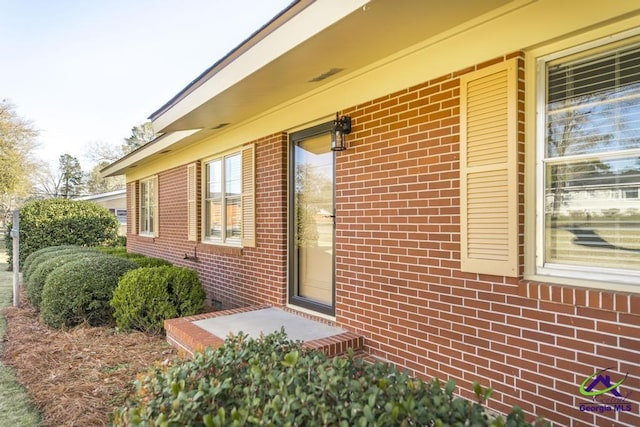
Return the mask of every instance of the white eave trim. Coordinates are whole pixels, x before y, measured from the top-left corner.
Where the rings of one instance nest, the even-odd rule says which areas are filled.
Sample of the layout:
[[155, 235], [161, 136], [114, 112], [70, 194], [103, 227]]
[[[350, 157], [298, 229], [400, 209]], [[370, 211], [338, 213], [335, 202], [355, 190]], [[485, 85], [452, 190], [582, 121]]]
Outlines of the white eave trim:
[[165, 134], [160, 136], [118, 160], [104, 168], [100, 172], [103, 177], [115, 176], [124, 174], [126, 169], [136, 165], [136, 163], [149, 157], [154, 154], [156, 154], [168, 149], [173, 145], [186, 138], [200, 131], [202, 129], [189, 129], [191, 130], [178, 131]]
[[154, 118], [153, 123], [154, 128], [157, 132], [161, 132], [173, 123], [208, 101], [239, 82], [303, 42], [312, 37], [356, 10], [366, 5], [370, 0], [325, 0], [314, 2], [284, 24], [273, 31], [227, 65], [221, 68], [198, 87], [183, 98]]

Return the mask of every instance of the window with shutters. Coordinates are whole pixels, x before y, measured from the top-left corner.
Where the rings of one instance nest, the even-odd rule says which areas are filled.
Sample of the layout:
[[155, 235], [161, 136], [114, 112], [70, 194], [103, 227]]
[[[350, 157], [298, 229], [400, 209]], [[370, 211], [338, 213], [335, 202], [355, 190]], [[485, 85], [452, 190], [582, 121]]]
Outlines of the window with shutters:
[[640, 202], [637, 197], [640, 180], [640, 38], [636, 37], [582, 50], [574, 49], [541, 58], [538, 62], [538, 116], [537, 191], [539, 215], [537, 225], [537, 273], [557, 276], [640, 284]]
[[518, 277], [518, 235], [517, 114], [517, 58], [461, 76], [461, 154], [460, 158], [461, 180], [461, 270], [467, 272]]
[[203, 233], [205, 242], [226, 244], [240, 246], [255, 246], [254, 227], [255, 220], [254, 215], [254, 147], [250, 145], [240, 150], [204, 162], [204, 187], [204, 228]]

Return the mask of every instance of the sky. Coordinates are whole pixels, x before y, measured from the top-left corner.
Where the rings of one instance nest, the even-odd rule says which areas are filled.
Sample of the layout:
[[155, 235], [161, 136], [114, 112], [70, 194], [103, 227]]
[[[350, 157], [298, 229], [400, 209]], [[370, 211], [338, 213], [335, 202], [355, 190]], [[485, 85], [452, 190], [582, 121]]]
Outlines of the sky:
[[0, 0], [0, 100], [10, 100], [19, 116], [31, 121], [39, 132], [37, 157], [57, 168], [58, 156], [68, 153], [78, 158], [86, 171], [92, 166], [86, 154], [96, 142], [119, 146], [131, 133], [131, 128], [142, 123], [152, 114], [203, 72], [290, 4], [292, 0]]

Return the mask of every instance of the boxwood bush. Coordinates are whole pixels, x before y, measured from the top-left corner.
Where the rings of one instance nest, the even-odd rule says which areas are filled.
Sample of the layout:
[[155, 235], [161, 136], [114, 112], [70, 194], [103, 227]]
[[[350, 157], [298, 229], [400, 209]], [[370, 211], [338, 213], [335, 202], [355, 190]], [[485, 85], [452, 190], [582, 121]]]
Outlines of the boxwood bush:
[[151, 257], [145, 255], [135, 254], [130, 254], [134, 256], [126, 256], [125, 258], [130, 260], [137, 264], [140, 267], [152, 267], [169, 266], [173, 265], [168, 261], [163, 259]]
[[[194, 359], [180, 362], [170, 367], [157, 367], [135, 382], [135, 391], [122, 407], [113, 412], [112, 421], [115, 426], [146, 426], [150, 425], [173, 426], [346, 426], [531, 426], [524, 419], [523, 412], [515, 407], [506, 419], [489, 419], [481, 403], [473, 403], [454, 396], [455, 382], [449, 381], [443, 386], [438, 379], [428, 382], [409, 377], [392, 366], [380, 363], [370, 364], [354, 357], [328, 359], [321, 351], [304, 349], [301, 344], [288, 340], [282, 331], [256, 340], [240, 335], [227, 339], [223, 345], [214, 351], [209, 350], [195, 355]], [[476, 385], [475, 390], [480, 402], [484, 402], [491, 392]]]
[[146, 255], [141, 254], [132, 252], [127, 252], [127, 249], [124, 247], [100, 247], [94, 248], [101, 252], [129, 259], [136, 263], [140, 267], [149, 267], [164, 266], [173, 265], [168, 261], [163, 259], [151, 257]]
[[45, 283], [49, 275], [58, 268], [67, 263], [82, 259], [96, 257], [102, 257], [103, 255], [97, 252], [77, 247], [60, 250], [56, 252], [46, 252], [43, 257], [38, 258], [37, 262], [32, 263], [29, 272], [28, 278], [25, 282], [25, 291], [27, 298], [31, 304], [37, 309], [41, 307], [42, 294]]
[[145, 267], [127, 272], [120, 280], [110, 303], [114, 310], [114, 315], [118, 327], [127, 330], [139, 330], [154, 334], [162, 332], [164, 319], [186, 316], [200, 313], [204, 308], [205, 292], [195, 271], [186, 268], [174, 266], [160, 266], [158, 267]]
[[116, 246], [112, 247], [106, 246], [102, 246], [93, 248], [103, 253], [109, 254], [111, 255], [122, 256], [127, 253], [127, 248], [122, 246]]
[[[20, 211], [20, 264], [22, 265], [28, 255], [44, 247], [62, 245], [94, 246], [105, 245], [114, 245], [117, 241], [117, 232], [119, 225], [117, 218], [106, 209], [92, 202], [56, 198], [29, 202]], [[11, 239], [6, 239], [7, 254], [12, 260], [12, 248]]]
[[103, 254], [97, 256], [87, 257], [66, 263], [53, 271], [48, 275], [42, 291], [41, 312], [42, 320], [51, 327], [57, 328], [74, 326], [85, 322], [93, 326], [104, 325], [113, 322], [113, 311], [109, 304], [119, 280], [127, 271], [137, 268], [136, 264], [131, 261], [121, 258]]
[[25, 260], [21, 268], [23, 277], [23, 282], [27, 282], [29, 278], [30, 273], [39, 265], [39, 263], [45, 260], [50, 256], [62, 250], [79, 248], [78, 246], [72, 245], [59, 245], [57, 246], [51, 246], [40, 249], [28, 255]]

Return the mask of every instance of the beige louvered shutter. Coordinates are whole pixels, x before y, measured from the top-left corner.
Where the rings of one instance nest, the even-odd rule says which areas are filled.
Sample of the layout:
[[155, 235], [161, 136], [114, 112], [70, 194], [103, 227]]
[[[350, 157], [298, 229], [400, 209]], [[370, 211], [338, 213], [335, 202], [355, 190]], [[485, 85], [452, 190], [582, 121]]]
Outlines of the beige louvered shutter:
[[514, 59], [466, 75], [461, 78], [461, 268], [467, 272], [518, 277], [518, 247], [517, 102], [517, 63]]
[[247, 146], [243, 147], [242, 154], [242, 243], [243, 247], [256, 247], [255, 208], [255, 145], [252, 144]]
[[153, 189], [152, 187], [153, 195], [152, 209], [153, 215], [153, 237], [159, 237], [159, 218], [160, 214], [159, 209], [159, 193], [158, 176], [153, 176], [152, 181]]
[[197, 234], [197, 169], [195, 163], [187, 166], [187, 232], [189, 241], [197, 241]]
[[138, 230], [137, 206], [138, 208], [137, 185], [138, 187], [137, 180], [129, 184], [130, 201], [127, 220], [129, 227], [129, 233], [133, 235], [137, 234]]

